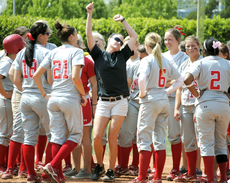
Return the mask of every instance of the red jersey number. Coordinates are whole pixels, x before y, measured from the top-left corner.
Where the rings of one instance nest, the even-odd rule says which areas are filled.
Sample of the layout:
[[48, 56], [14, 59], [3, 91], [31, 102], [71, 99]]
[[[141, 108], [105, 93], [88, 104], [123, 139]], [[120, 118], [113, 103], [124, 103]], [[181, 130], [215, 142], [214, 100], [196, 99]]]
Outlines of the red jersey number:
[[[196, 78], [194, 81], [194, 87], [195, 87], [199, 86], [197, 84]], [[190, 98], [194, 98], [193, 94], [190, 92]], [[197, 88], [196, 90], [198, 90]]]
[[[22, 62], [23, 64], [23, 74], [24, 78], [29, 78], [27, 77], [33, 78], [33, 74], [36, 72], [37, 68], [37, 63], [36, 59], [33, 59], [33, 62], [31, 67], [27, 66], [26, 62], [23, 58]], [[29, 74], [27, 71], [29, 67]]]
[[67, 74], [68, 64], [67, 66], [68, 61], [67, 60], [63, 60], [63, 65], [60, 60], [53, 60], [53, 64], [55, 67], [53, 71], [54, 80], [55, 79], [61, 79], [61, 73], [57, 74], [57, 72], [62, 70], [62, 66], [64, 68], [64, 72], [62, 76], [62, 79], [68, 79], [69, 77]]
[[216, 78], [211, 79], [210, 84], [210, 89], [213, 90], [220, 90], [220, 84], [217, 84], [218, 81], [220, 81], [220, 71], [211, 71], [211, 76], [214, 76]]
[[[165, 87], [166, 81], [165, 83], [166, 79], [161, 73], [161, 70], [159, 70], [159, 74], [158, 87], [162, 87], [160, 88]], [[164, 75], [166, 73], [166, 69], [163, 69]]]

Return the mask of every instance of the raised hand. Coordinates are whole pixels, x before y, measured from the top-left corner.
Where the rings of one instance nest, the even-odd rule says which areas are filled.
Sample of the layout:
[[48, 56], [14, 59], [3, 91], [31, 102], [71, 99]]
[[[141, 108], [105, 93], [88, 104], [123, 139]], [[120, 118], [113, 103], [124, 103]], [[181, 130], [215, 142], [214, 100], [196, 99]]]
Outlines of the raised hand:
[[93, 13], [94, 6], [94, 2], [91, 3], [86, 6], [86, 9], [88, 13]]
[[122, 20], [123, 18], [123, 16], [119, 14], [118, 14], [114, 16], [113, 19], [118, 22]]

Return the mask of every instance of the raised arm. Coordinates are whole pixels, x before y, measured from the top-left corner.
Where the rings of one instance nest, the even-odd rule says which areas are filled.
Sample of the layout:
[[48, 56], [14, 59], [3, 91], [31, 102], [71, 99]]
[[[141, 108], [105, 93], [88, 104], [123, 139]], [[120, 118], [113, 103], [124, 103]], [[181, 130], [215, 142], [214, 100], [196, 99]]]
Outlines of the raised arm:
[[133, 29], [124, 18], [122, 15], [118, 14], [114, 16], [113, 19], [118, 22], [121, 22], [125, 28], [127, 32], [130, 37], [130, 41], [129, 39], [128, 44], [131, 50], [133, 51], [135, 47], [137, 39], [137, 35], [135, 31]]
[[88, 4], [86, 8], [86, 9], [88, 13], [86, 26], [86, 30], [87, 42], [89, 50], [91, 51], [94, 46], [95, 46], [95, 42], [92, 35], [92, 17], [94, 5], [93, 1], [92, 3]]

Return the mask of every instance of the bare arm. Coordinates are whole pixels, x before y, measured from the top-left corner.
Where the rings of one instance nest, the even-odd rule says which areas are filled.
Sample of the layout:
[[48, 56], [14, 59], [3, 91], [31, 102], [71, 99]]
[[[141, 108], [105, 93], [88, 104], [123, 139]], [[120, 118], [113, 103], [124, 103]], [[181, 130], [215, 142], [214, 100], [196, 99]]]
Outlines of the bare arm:
[[10, 78], [13, 83], [14, 83], [14, 65], [12, 63], [11, 69], [10, 67], [9, 73], [8, 73]]
[[94, 3], [93, 2], [89, 4], [88, 4], [86, 8], [86, 9], [88, 13], [86, 26], [86, 30], [87, 42], [89, 50], [91, 51], [94, 46], [95, 46], [95, 42], [92, 35], [92, 16]]
[[22, 85], [23, 79], [22, 74], [20, 70], [15, 70], [14, 73], [14, 80], [13, 78], [14, 82], [14, 83], [19, 90], [22, 91]]
[[[184, 80], [184, 84], [188, 86], [191, 85], [194, 79], [193, 75], [191, 73], [187, 73]], [[199, 95], [199, 94], [196, 89], [194, 85], [193, 85], [189, 87], [187, 87], [193, 95], [197, 98]]]
[[52, 85], [53, 84], [52, 71], [53, 70], [47, 70], [47, 80], [50, 85]]
[[95, 104], [97, 104], [97, 84], [96, 75], [92, 76], [94, 77], [89, 78], [90, 83], [92, 88], [92, 106], [93, 116], [95, 116], [95, 112], [96, 106]]
[[132, 81], [129, 77], [128, 78], [127, 76], [127, 81], [129, 90], [129, 92], [131, 87]]
[[181, 105], [181, 92], [182, 88], [180, 87], [181, 88], [177, 89], [176, 93], [175, 102], [174, 117], [177, 121], [180, 121], [181, 117], [179, 109]]
[[12, 96], [12, 91], [5, 91], [4, 86], [3, 88], [2, 80], [4, 76], [0, 75], [0, 94], [5, 97], [7, 98], [11, 98]]
[[41, 93], [42, 96], [45, 97], [46, 97], [46, 91], [45, 91], [43, 86], [42, 83], [41, 76], [45, 73], [46, 69], [41, 66], [39, 66], [35, 73], [34, 72], [33, 78], [38, 88]]

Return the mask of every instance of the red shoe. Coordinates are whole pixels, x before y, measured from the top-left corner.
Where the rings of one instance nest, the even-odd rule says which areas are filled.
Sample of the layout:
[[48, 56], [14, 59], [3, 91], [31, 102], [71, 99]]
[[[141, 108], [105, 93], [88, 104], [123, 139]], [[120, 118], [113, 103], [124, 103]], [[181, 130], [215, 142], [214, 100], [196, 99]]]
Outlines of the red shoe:
[[60, 183], [60, 180], [58, 174], [58, 170], [57, 169], [52, 167], [50, 163], [48, 163], [43, 169], [46, 174], [49, 175], [52, 180], [50, 180], [56, 183]]
[[41, 182], [41, 179], [38, 174], [34, 175], [28, 175], [27, 182], [28, 183], [36, 183]]
[[151, 179], [148, 183], [162, 183], [162, 180], [158, 178], [159, 179], [153, 180], [155, 179]]
[[178, 170], [174, 169], [173, 168], [169, 174], [168, 176], [167, 174], [166, 180], [171, 181], [173, 181], [178, 175], [179, 177], [180, 172]]
[[69, 164], [66, 164], [62, 171], [64, 172], [62, 173], [68, 172], [72, 170], [72, 165], [68, 163]]
[[194, 175], [190, 175], [186, 172], [187, 173], [182, 174], [184, 175], [178, 176], [173, 180], [176, 182], [191, 182], [192, 180], [192, 182], [197, 180], [197, 178], [196, 174]]
[[128, 175], [128, 168], [127, 167], [125, 168], [120, 165], [117, 165], [115, 168], [115, 172], [114, 170], [115, 174], [116, 179], [117, 178], [121, 176], [122, 175]]
[[197, 181], [202, 182], [208, 182], [207, 176], [205, 175], [203, 175], [197, 179]]
[[139, 170], [139, 168], [133, 165], [129, 165], [128, 170], [129, 175], [134, 176], [138, 176]]
[[45, 183], [51, 183], [51, 180], [48, 174], [47, 176], [43, 171], [42, 177], [42, 181], [40, 182]]
[[18, 176], [18, 178], [27, 178], [28, 174], [28, 172], [26, 171], [19, 171]]
[[45, 165], [43, 162], [39, 161], [34, 165], [34, 169], [37, 171], [38, 171], [42, 172], [43, 170], [43, 168]]
[[130, 182], [128, 183], [147, 183], [147, 180], [142, 180], [140, 181], [139, 182], [138, 177], [137, 177]]
[[4, 173], [1, 177], [3, 179], [12, 179], [13, 177], [13, 172], [11, 168], [6, 171]]
[[6, 170], [7, 169], [6, 166], [2, 166], [1, 168], [0, 166], [0, 176], [2, 176]]
[[150, 180], [154, 178], [156, 170], [154, 167], [151, 172], [148, 176], [149, 181]]

